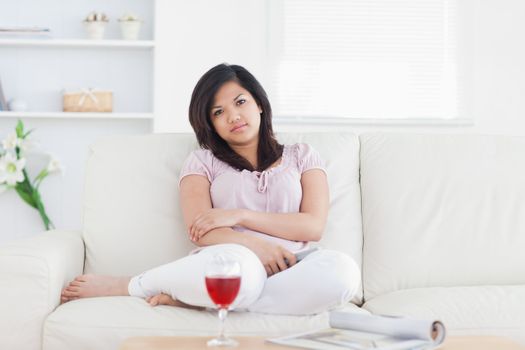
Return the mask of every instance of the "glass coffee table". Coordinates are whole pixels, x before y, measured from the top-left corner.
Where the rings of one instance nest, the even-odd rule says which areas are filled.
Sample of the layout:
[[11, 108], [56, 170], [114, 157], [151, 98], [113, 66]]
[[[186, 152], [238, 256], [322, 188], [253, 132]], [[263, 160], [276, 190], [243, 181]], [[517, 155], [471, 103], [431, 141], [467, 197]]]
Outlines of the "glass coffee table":
[[[180, 349], [186, 349], [190, 350], [197, 349], [213, 349], [206, 346], [206, 342], [213, 337], [181, 336], [151, 336], [149, 337], [133, 337], [128, 339], [123, 342], [119, 350], [157, 350]], [[525, 350], [525, 345], [521, 345], [507, 338], [490, 336], [449, 336], [444, 344], [436, 349], [445, 350]], [[235, 339], [239, 342], [239, 346], [231, 349], [248, 349], [252, 350], [265, 349], [273, 350], [298, 349], [298, 348], [279, 345], [265, 342], [265, 337], [256, 337], [236, 336]]]

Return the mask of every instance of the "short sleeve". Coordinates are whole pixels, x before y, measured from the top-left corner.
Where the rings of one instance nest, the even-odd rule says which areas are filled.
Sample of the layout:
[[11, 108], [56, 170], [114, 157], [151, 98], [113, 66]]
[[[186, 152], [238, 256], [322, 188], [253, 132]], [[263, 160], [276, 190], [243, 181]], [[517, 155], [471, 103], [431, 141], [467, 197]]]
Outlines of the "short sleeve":
[[314, 148], [307, 144], [301, 143], [296, 145], [297, 149], [298, 169], [301, 174], [308, 170], [313, 169], [322, 169], [326, 174], [325, 164], [318, 152]]
[[195, 150], [188, 156], [183, 165], [179, 178], [179, 187], [182, 180], [185, 176], [192, 175], [198, 175], [205, 176], [211, 183], [214, 176], [212, 171], [213, 167], [213, 154], [208, 150]]

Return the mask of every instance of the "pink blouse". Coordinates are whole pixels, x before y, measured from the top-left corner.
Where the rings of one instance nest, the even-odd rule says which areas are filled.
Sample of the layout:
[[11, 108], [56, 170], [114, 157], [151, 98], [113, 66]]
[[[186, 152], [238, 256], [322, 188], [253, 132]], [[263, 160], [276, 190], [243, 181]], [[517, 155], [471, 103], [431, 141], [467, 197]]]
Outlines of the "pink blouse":
[[[284, 213], [299, 213], [302, 197], [301, 174], [310, 169], [320, 169], [326, 172], [323, 162], [318, 153], [310, 145], [300, 143], [292, 145], [284, 145], [281, 161], [277, 166], [261, 172], [245, 170], [239, 171], [215, 157], [211, 151], [202, 149], [196, 150], [189, 155], [184, 164], [180, 176], [179, 185], [183, 177], [190, 175], [199, 175], [207, 177], [210, 183], [210, 192], [213, 208], [238, 209], [242, 208], [261, 212]], [[292, 241], [269, 235], [239, 226], [234, 226], [234, 230], [261, 237], [294, 252], [301, 250], [307, 246], [307, 242]]]

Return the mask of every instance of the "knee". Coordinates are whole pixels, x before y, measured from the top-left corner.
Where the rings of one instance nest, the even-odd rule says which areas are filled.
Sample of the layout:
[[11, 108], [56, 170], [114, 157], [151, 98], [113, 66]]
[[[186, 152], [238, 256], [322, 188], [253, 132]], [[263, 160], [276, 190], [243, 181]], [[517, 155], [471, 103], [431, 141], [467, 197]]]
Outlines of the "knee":
[[241, 285], [238, 296], [235, 301], [234, 306], [240, 308], [246, 308], [257, 300], [262, 292], [267, 278], [266, 272], [258, 257], [253, 252], [249, 251], [243, 260], [242, 267]]
[[237, 297], [234, 303], [234, 308], [246, 308], [252, 304], [258, 299], [261, 294], [264, 287], [264, 280], [257, 278], [253, 275], [247, 277], [243, 275], [241, 282], [241, 286]]
[[326, 284], [332, 286], [334, 292], [340, 299], [341, 304], [348, 303], [358, 291], [361, 285], [361, 273], [357, 264], [349, 255], [336, 251], [327, 250], [323, 251], [325, 260], [329, 266], [324, 277], [326, 280]]

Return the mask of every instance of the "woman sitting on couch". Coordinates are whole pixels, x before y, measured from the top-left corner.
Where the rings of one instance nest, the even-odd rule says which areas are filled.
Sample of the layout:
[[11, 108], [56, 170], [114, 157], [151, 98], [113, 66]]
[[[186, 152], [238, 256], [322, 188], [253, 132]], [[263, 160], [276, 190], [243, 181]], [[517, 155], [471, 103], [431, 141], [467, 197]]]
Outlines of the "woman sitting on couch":
[[329, 194], [326, 173], [318, 153], [307, 144], [280, 145], [274, 137], [271, 120], [272, 112], [266, 93], [254, 76], [241, 66], [220, 64], [204, 74], [195, 87], [190, 103], [189, 118], [201, 148], [189, 155], [180, 175], [180, 200], [189, 237], [199, 248], [179, 260], [154, 268], [134, 277], [120, 277], [93, 275], [79, 275], [62, 292], [62, 302], [88, 297], [119, 295], [129, 295], [144, 298], [152, 305], [164, 304], [209, 307], [214, 306], [206, 291], [204, 275], [206, 263], [217, 254], [226, 254], [240, 261], [242, 266], [241, 288], [233, 307], [255, 312], [304, 315], [317, 313], [346, 304], [358, 290], [360, 283], [360, 272], [355, 262], [348, 256], [340, 252], [320, 249], [310, 254], [297, 264], [294, 253], [307, 249], [309, 241], [320, 241], [326, 222], [329, 204]]

